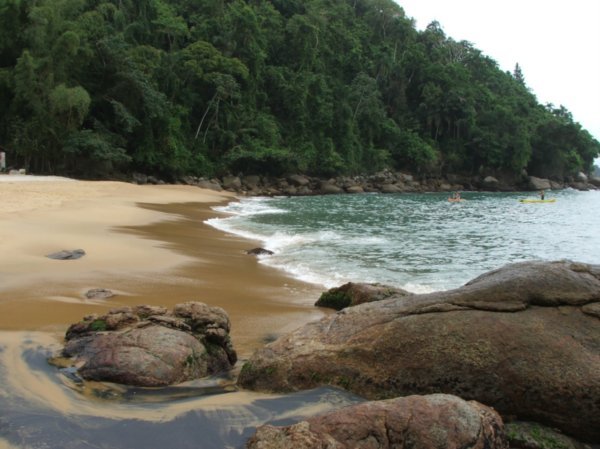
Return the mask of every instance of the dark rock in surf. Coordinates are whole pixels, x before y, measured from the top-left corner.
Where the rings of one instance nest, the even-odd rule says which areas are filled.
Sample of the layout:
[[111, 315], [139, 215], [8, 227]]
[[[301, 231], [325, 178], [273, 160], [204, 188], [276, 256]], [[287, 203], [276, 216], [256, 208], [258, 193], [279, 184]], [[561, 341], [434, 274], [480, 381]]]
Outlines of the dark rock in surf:
[[53, 253], [46, 255], [47, 258], [58, 260], [71, 260], [78, 259], [82, 257], [87, 253], [82, 249], [76, 249], [74, 250], [64, 250]]
[[257, 351], [243, 368], [238, 383], [245, 388], [282, 392], [313, 388], [322, 385], [338, 385], [366, 398], [389, 398], [414, 394], [448, 393], [490, 405], [501, 413], [546, 424], [585, 441], [600, 441], [600, 322], [597, 315], [600, 298], [600, 266], [560, 261], [516, 263], [482, 275], [458, 289], [421, 295], [396, 296], [380, 301], [348, 308], [303, 327]]
[[379, 301], [395, 295], [400, 296], [410, 295], [410, 292], [397, 288], [380, 284], [356, 283], [349, 282], [341, 286], [330, 289], [322, 294], [314, 306], [331, 308], [337, 310], [341, 310], [347, 307], [355, 306], [363, 303]]
[[72, 362], [83, 379], [90, 380], [107, 381], [130, 385], [152, 387], [175, 384], [231, 369], [238, 358], [229, 339], [230, 324], [229, 317], [223, 309], [198, 302], [189, 302], [177, 305], [170, 313], [166, 308], [145, 305], [132, 308], [128, 307], [112, 310], [104, 316], [91, 315], [70, 326], [66, 334], [66, 343], [62, 353], [63, 357], [72, 358]]
[[249, 250], [246, 251], [246, 254], [251, 255], [257, 255], [255, 256], [264, 255], [272, 255], [275, 253], [274, 252], [263, 248], [257, 247], [259, 248], [256, 248]]
[[468, 402], [451, 395], [436, 394], [425, 396], [411, 396], [383, 401], [368, 402], [351, 406], [319, 416], [314, 417], [290, 426], [278, 427], [268, 425], [260, 426], [245, 446], [249, 449], [281, 449], [288, 448], [301, 449], [324, 448], [403, 448], [416, 447], [424, 449], [435, 449], [443, 447], [480, 449], [508, 449], [501, 417], [492, 409], [474, 401]]

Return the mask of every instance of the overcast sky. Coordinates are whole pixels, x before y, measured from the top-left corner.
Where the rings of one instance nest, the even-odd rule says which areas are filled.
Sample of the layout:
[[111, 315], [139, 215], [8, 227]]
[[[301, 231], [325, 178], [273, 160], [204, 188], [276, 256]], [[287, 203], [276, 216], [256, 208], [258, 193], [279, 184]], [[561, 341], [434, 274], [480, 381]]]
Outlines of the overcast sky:
[[573, 114], [573, 118], [592, 134], [596, 139], [600, 141], [600, 0], [509, 0], [497, 1], [475, 0], [395, 0], [404, 8], [406, 15], [415, 19], [417, 28], [422, 31], [432, 20], [437, 20], [448, 37], [458, 41], [465, 40], [470, 42], [485, 54], [498, 62], [501, 69], [512, 72], [516, 63], [520, 65], [527, 85], [542, 104], [551, 103], [564, 106]]

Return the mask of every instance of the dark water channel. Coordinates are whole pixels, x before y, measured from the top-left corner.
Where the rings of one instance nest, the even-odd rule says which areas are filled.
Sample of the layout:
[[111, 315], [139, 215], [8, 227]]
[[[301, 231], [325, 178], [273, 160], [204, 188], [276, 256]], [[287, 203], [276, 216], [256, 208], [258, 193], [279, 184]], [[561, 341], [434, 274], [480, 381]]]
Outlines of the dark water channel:
[[336, 389], [325, 388], [285, 395], [268, 395], [236, 390], [232, 379], [214, 378], [184, 384], [176, 387], [156, 389], [127, 388], [108, 384], [80, 384], [46, 361], [58, 347], [52, 336], [44, 333], [12, 332], [0, 332], [0, 448], [55, 449], [80, 449], [89, 448], [134, 449], [241, 448], [259, 425], [266, 423], [289, 424], [323, 411], [362, 401], [357, 397]]

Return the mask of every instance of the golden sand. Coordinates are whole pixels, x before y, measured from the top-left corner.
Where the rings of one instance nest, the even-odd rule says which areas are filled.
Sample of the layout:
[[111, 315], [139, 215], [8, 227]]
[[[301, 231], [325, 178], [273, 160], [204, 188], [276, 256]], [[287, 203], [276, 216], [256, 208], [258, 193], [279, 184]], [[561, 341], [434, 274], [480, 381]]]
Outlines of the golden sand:
[[[282, 272], [263, 266], [244, 251], [259, 244], [222, 233], [204, 224], [204, 220], [218, 215], [210, 206], [235, 199], [231, 193], [219, 193], [190, 186], [141, 186], [118, 182], [58, 180], [12, 182], [2, 175], [0, 186], [0, 330], [32, 330], [63, 334], [68, 325], [91, 313], [103, 313], [114, 307], [148, 304], [170, 307], [180, 302], [195, 300], [222, 307], [228, 312], [232, 321], [232, 342], [242, 358], [246, 357], [267, 338], [290, 330], [322, 316], [323, 311], [312, 307], [321, 289], [286, 277]], [[45, 258], [50, 252], [83, 248], [87, 253], [82, 259], [61, 261]], [[107, 288], [118, 294], [106, 300], [87, 300], [84, 293], [90, 288]]]

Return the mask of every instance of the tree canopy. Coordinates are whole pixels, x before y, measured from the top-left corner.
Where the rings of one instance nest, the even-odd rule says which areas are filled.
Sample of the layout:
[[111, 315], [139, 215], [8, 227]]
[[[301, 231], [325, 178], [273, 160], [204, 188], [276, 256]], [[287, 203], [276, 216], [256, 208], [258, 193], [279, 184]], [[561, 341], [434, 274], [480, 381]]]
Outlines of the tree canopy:
[[523, 169], [542, 177], [562, 177], [591, 169], [600, 152], [600, 143], [577, 123], [565, 108], [539, 104], [518, 64], [513, 73], [500, 71], [496, 62], [469, 43], [448, 38], [437, 21], [419, 33], [399, 4], [386, 0], [0, 0], [0, 144], [9, 150], [12, 161], [35, 172], [87, 177], [110, 177], [135, 171], [171, 178], [186, 174], [207, 175], [230, 173], [276, 174], [295, 172], [323, 175], [362, 173], [387, 167], [428, 174], [499, 172], [518, 175]]

